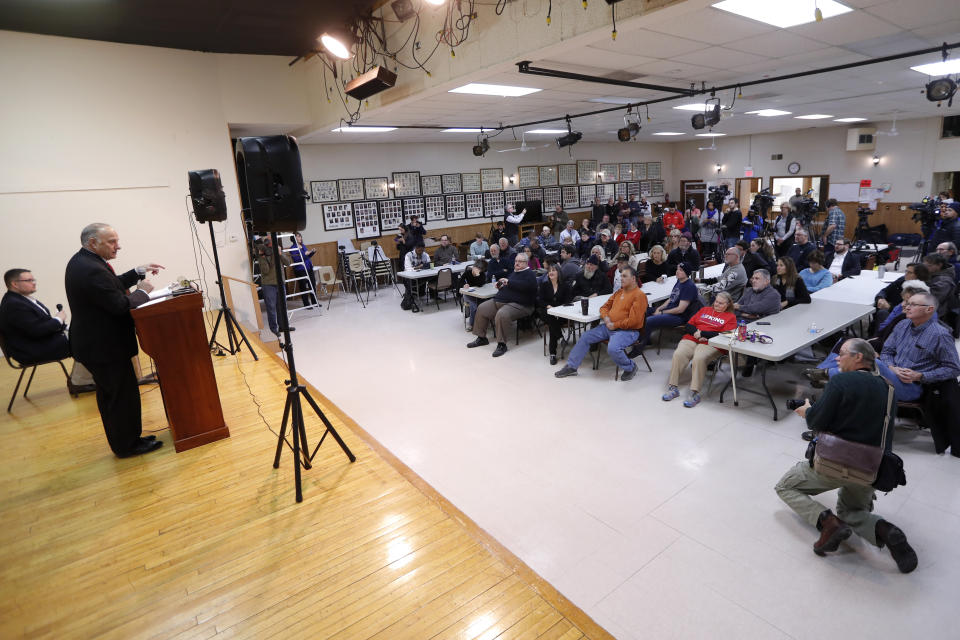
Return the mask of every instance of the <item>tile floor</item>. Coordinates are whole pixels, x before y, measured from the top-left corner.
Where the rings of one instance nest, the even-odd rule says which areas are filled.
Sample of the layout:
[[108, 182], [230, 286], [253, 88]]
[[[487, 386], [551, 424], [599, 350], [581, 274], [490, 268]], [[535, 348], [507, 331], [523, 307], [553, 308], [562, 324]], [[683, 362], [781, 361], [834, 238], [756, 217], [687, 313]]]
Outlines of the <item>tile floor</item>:
[[[949, 625], [937, 615], [953, 605], [960, 568], [953, 541], [960, 532], [960, 459], [934, 455], [929, 433], [897, 430], [897, 452], [904, 458], [909, 484], [878, 500], [877, 510], [905, 529], [920, 558], [920, 567], [910, 575], [900, 575], [888, 554], [854, 538], [826, 559], [810, 551], [817, 533], [782, 504], [772, 489], [781, 474], [803, 457], [802, 420], [784, 409], [776, 423], [764, 398], [742, 395], [739, 407], [717, 403], [718, 388], [695, 409], [662, 401], [672, 350], [648, 354], [655, 373], [641, 371], [630, 383], [615, 382], [608, 358], [597, 372], [585, 364], [577, 377], [556, 380], [536, 334], [525, 333], [503, 358], [490, 358], [494, 346], [465, 349], [471, 339], [453, 302], [424, 306], [425, 313], [402, 312], [395, 290], [383, 288], [364, 310], [351, 295], [335, 299], [330, 310], [294, 318], [297, 367], [305, 377], [441, 493], [618, 638], [814, 638], [829, 634], [848, 638], [950, 636]], [[777, 402], [810, 391], [802, 381], [801, 365], [781, 366], [772, 376]], [[831, 508], [836, 494], [822, 496]]]

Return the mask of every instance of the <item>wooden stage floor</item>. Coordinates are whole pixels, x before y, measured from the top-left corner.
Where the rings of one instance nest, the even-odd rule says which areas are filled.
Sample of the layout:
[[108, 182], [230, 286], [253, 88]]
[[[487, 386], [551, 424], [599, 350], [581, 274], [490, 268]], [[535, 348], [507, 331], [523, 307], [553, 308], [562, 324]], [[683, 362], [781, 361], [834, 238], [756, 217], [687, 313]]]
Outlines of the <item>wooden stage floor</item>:
[[[103, 638], [444, 638], [606, 638], [610, 636], [388, 453], [315, 390], [310, 390], [358, 458], [353, 465], [329, 436], [303, 479], [304, 503], [294, 501], [292, 453], [285, 449], [279, 471], [271, 467], [277, 439], [260, 415], [277, 431], [285, 399], [285, 368], [256, 341], [260, 362], [247, 355], [213, 358], [230, 438], [177, 455], [173, 448], [157, 385], [141, 387], [145, 432], [155, 431], [164, 444], [162, 450], [133, 459], [115, 459], [106, 444], [93, 393], [71, 399], [58, 366], [39, 368], [28, 401], [19, 396], [11, 413], [0, 416], [0, 637]], [[17, 374], [2, 363], [0, 391], [7, 402]], [[307, 432], [312, 445], [322, 433], [322, 423], [307, 411]]]

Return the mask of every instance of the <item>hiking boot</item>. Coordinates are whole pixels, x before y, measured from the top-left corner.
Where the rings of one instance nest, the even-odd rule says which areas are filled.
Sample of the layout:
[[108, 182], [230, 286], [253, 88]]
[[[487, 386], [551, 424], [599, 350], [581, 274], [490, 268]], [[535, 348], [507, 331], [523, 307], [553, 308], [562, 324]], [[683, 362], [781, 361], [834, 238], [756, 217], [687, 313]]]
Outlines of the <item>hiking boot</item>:
[[840, 543], [849, 538], [853, 532], [851, 527], [841, 520], [829, 510], [825, 510], [821, 514], [817, 525], [821, 532], [820, 538], [814, 543], [813, 548], [814, 552], [819, 556], [823, 556], [828, 552], [835, 552], [839, 547]]
[[918, 559], [915, 551], [909, 544], [903, 531], [896, 526], [884, 520], [877, 522], [875, 530], [877, 541], [882, 546], [887, 546], [900, 571], [904, 573], [909, 573], [917, 567]]

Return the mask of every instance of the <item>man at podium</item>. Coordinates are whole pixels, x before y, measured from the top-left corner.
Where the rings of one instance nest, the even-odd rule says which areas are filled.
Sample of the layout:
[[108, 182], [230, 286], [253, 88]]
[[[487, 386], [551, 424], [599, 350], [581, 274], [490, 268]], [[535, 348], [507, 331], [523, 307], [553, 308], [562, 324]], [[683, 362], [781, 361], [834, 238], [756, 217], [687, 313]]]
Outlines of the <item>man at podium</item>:
[[[97, 403], [108, 442], [114, 454], [121, 458], [143, 454], [157, 449], [163, 444], [152, 435], [142, 439], [141, 408], [137, 377], [131, 359], [138, 351], [134, 322], [129, 311], [146, 302], [153, 287], [145, 278], [147, 270], [156, 275], [163, 266], [149, 263], [117, 275], [107, 261], [115, 258], [120, 248], [117, 232], [107, 224], [93, 223], [82, 229], [81, 248], [68, 262], [65, 275], [65, 289], [73, 317], [70, 334], [72, 354], [92, 373], [97, 389]], [[130, 294], [129, 288], [135, 285], [137, 289]]]

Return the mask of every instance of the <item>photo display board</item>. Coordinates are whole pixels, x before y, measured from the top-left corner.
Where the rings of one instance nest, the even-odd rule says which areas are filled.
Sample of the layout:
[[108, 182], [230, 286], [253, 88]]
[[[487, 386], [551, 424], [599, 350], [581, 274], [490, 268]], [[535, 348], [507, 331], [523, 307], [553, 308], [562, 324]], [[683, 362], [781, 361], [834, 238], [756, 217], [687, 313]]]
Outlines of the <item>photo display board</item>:
[[562, 188], [562, 204], [564, 208], [575, 208], [579, 206], [579, 192], [577, 186], [566, 186]]
[[619, 163], [605, 163], [599, 165], [599, 170], [602, 175], [602, 182], [607, 183], [615, 183], [619, 181]]
[[562, 195], [560, 187], [551, 187], [543, 189], [543, 214], [546, 215], [549, 213], [554, 211], [557, 206], [562, 204]]
[[354, 224], [352, 207], [350, 203], [338, 203], [334, 204], [323, 204], [323, 214], [324, 230], [328, 231], [342, 229], [353, 228]]
[[647, 179], [646, 167], [646, 163], [633, 163], [633, 179], [642, 181]]
[[347, 201], [362, 200], [364, 196], [364, 188], [363, 179], [340, 179], [338, 182], [339, 191], [341, 200]]
[[651, 196], [663, 196], [665, 191], [664, 185], [664, 181], [660, 180], [652, 180], [651, 183]]
[[378, 203], [375, 201], [362, 201], [353, 204], [356, 227], [356, 239], [375, 238], [380, 236], [380, 220], [378, 208]]
[[478, 218], [483, 217], [484, 212], [483, 203], [483, 198], [484, 194], [480, 193], [467, 193], [465, 196], [465, 204], [466, 218]]
[[627, 188], [627, 183], [621, 182], [616, 184], [616, 194], [615, 194], [617, 198], [621, 198], [626, 201], [628, 197]]
[[424, 198], [409, 198], [403, 200], [403, 206], [404, 220], [409, 221], [415, 214], [421, 222], [425, 220], [424, 209]]
[[443, 194], [442, 181], [441, 175], [430, 175], [428, 176], [421, 176], [421, 191], [423, 196], [438, 195]]
[[653, 180], [657, 180], [661, 179], [661, 162], [650, 162], [646, 164], [647, 178]]
[[380, 178], [364, 178], [364, 190], [366, 199], [384, 199], [389, 197], [388, 179], [385, 177]]
[[625, 181], [629, 181], [634, 178], [633, 173], [633, 163], [620, 163], [619, 166], [620, 180]]
[[446, 218], [448, 221], [453, 220], [460, 220], [465, 218], [465, 198], [464, 194], [445, 195], [446, 201]]
[[321, 181], [310, 181], [311, 198], [313, 203], [336, 202], [339, 198], [336, 180], [323, 180]]
[[591, 207], [596, 196], [596, 186], [592, 185], [583, 185], [579, 187], [580, 200], [579, 205], [582, 207]]
[[539, 186], [546, 187], [554, 186], [558, 185], [558, 171], [557, 166], [552, 165], [548, 166], [539, 166]]
[[460, 173], [454, 174], [445, 174], [441, 175], [443, 194], [458, 193], [462, 191], [462, 185]]
[[598, 166], [598, 161], [594, 160], [577, 160], [577, 177], [579, 184], [595, 184], [597, 180]]
[[534, 200], [538, 200], [542, 201], [543, 197], [543, 189], [527, 189], [525, 192], [525, 200], [530, 201]]
[[615, 185], [611, 184], [601, 183], [596, 186], [596, 195], [601, 198], [603, 202], [606, 202], [608, 198], [615, 196]]
[[651, 195], [651, 182], [648, 180], [644, 180], [639, 182], [641, 195], [645, 197]]
[[484, 214], [485, 217], [492, 217], [499, 216], [504, 214], [505, 201], [504, 192], [500, 191], [495, 192], [488, 192], [483, 194], [484, 198], [483, 200]]
[[577, 185], [577, 164], [562, 164], [558, 166], [558, 185]]
[[395, 172], [392, 174], [394, 186], [394, 195], [399, 198], [401, 197], [418, 196], [421, 194], [420, 189], [420, 175], [419, 171], [412, 171], [408, 172]]
[[482, 191], [482, 185], [480, 173], [462, 173], [461, 176], [462, 190], [466, 193]]
[[515, 190], [505, 192], [504, 200], [505, 204], [514, 204], [525, 200], [525, 196], [524, 191], [519, 191]]
[[640, 190], [640, 182], [627, 182], [627, 193], [628, 197], [633, 196], [639, 199], [641, 195]]
[[446, 219], [445, 198], [441, 195], [437, 196], [427, 196], [424, 198], [425, 214], [427, 222], [438, 221], [442, 221]]
[[395, 199], [379, 200], [380, 218], [380, 224], [381, 230], [388, 231], [397, 229], [403, 220], [403, 210], [401, 201]]
[[522, 189], [539, 186], [539, 168], [536, 166], [518, 166], [518, 186]]
[[503, 187], [503, 172], [501, 168], [493, 168], [489, 169], [481, 169], [480, 173], [481, 181], [481, 186], [483, 191], [502, 191]]

